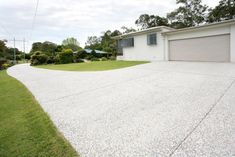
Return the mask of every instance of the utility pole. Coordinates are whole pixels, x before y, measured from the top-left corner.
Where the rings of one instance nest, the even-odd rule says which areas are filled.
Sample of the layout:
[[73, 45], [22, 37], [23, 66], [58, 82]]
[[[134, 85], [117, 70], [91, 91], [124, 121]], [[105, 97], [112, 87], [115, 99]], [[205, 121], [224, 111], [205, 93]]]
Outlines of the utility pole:
[[25, 45], [26, 41], [25, 38], [22, 40], [16, 40], [14, 36], [13, 40], [6, 40], [9, 41], [13, 42], [14, 49], [13, 56], [13, 63], [16, 64], [16, 48], [15, 43], [18, 42], [23, 42], [23, 45], [24, 57], [25, 60]]
[[15, 43], [15, 36], [13, 40], [14, 44], [14, 57], [13, 55], [14, 59], [13, 63], [16, 64], [16, 56]]
[[24, 62], [25, 60], [25, 37], [23, 40], [23, 46], [24, 58]]

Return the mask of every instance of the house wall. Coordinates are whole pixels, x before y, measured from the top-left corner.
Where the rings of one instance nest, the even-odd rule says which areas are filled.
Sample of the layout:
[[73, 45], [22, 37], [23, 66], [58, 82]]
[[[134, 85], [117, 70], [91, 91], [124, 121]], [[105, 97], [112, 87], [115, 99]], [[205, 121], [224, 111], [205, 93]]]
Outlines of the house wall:
[[230, 50], [231, 56], [230, 54], [231, 58], [231, 62], [235, 62], [235, 24], [231, 25], [231, 26], [230, 30], [231, 28], [230, 35]]
[[[125, 60], [129, 60], [154, 61], [164, 60], [164, 41], [163, 37], [160, 32], [156, 32], [157, 34], [157, 45], [148, 45], [147, 42], [147, 34], [140, 35], [134, 36], [134, 47], [123, 48], [123, 56], [119, 59]], [[155, 33], [154, 31], [153, 33]]]
[[172, 40], [183, 39], [199, 37], [211, 36], [215, 35], [228, 34], [230, 33], [230, 26], [222, 26], [220, 27], [203, 28], [192, 30], [191, 30], [183, 32], [176, 32], [178, 33], [168, 35], [168, 40]]

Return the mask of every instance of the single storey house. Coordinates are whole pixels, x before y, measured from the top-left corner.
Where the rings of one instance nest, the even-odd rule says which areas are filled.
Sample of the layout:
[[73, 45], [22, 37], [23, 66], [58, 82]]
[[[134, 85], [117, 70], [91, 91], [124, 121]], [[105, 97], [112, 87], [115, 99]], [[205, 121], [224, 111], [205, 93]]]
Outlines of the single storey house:
[[159, 61], [196, 61], [219, 62], [235, 62], [235, 19], [221, 22], [209, 24], [201, 25], [199, 26], [181, 29], [174, 29], [169, 27], [163, 26], [156, 27], [131, 33], [126, 34], [114, 37], [118, 43], [118, 60], [136, 60]]

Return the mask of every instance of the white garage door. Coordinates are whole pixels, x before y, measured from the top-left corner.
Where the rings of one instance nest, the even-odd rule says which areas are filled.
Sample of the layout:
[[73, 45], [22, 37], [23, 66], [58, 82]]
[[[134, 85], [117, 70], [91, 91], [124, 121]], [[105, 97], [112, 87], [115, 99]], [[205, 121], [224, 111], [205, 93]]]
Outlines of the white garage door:
[[169, 41], [169, 59], [173, 61], [204, 61], [225, 62], [229, 62], [230, 60], [230, 35], [228, 34], [226, 35], [221, 35], [205, 37], [175, 40]]

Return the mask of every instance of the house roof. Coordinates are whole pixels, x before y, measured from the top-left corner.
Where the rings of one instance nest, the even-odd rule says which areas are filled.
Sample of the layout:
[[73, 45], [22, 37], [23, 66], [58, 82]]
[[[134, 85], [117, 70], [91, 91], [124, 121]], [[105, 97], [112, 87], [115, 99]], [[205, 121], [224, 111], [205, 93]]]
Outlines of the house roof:
[[164, 26], [153, 27], [151, 28], [139, 31], [125, 34], [118, 36], [113, 37], [112, 39], [120, 39], [124, 38], [138, 35], [143, 34], [150, 33], [156, 31], [162, 31], [162, 34], [165, 35], [171, 34], [178, 33], [186, 31], [191, 31], [204, 28], [213, 27], [225, 26], [228, 25], [235, 24], [235, 19], [231, 19], [233, 20], [226, 20], [221, 22], [217, 22], [209, 24], [207, 24], [191, 27], [180, 29], [176, 29]]
[[164, 35], [179, 33], [182, 32], [197, 30], [199, 29], [210, 28], [208, 27], [214, 28], [212, 27], [216, 28], [214, 27], [226, 26], [230, 25], [235, 24], [235, 19], [231, 19], [233, 20], [227, 20], [220, 22], [218, 22], [207, 24], [197, 26], [180, 29], [177, 29], [166, 32], [161, 33]]
[[111, 38], [114, 39], [121, 39], [127, 37], [134, 36], [142, 34], [150, 33], [156, 31], [168, 31], [175, 30], [175, 29], [165, 26], [157, 26], [159, 27], [154, 27], [147, 29], [142, 30], [135, 32], [128, 33], [121, 35], [113, 37]]
[[[98, 50], [94, 50], [96, 53], [103, 54], [107, 54], [107, 52], [102, 51]], [[91, 53], [93, 50], [89, 49], [85, 49], [83, 50], [87, 53]]]

